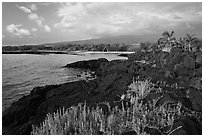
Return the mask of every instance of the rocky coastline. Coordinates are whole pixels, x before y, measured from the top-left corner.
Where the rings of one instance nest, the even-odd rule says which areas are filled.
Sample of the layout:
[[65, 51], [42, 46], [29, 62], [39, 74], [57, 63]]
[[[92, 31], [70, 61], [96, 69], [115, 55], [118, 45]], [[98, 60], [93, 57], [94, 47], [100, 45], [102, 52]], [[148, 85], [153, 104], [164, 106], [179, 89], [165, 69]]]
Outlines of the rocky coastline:
[[[144, 102], [157, 98], [161, 98], [157, 101], [157, 106], [180, 101], [183, 106], [182, 111], [190, 111], [196, 114], [194, 115], [181, 117], [175, 120], [174, 125], [175, 128], [182, 125], [181, 129], [177, 130], [174, 134], [202, 134], [202, 52], [188, 53], [175, 48], [170, 53], [159, 51], [155, 53], [147, 51], [128, 55], [128, 60], [117, 60], [109, 61], [105, 58], [86, 61], [81, 61], [69, 64], [63, 67], [66, 67], [88, 69], [95, 72], [96, 78], [92, 80], [84, 81], [84, 80], [62, 84], [56, 85], [49, 85], [42, 87], [37, 87], [32, 90], [29, 95], [22, 97], [18, 101], [13, 103], [9, 108], [5, 110], [2, 116], [2, 129], [4, 135], [13, 134], [30, 134], [32, 129], [32, 125], [39, 125], [44, 119], [48, 113], [53, 113], [59, 108], [68, 108], [77, 104], [86, 101], [87, 105], [92, 106], [104, 101], [109, 102], [111, 106], [120, 106], [120, 96], [127, 91], [128, 86], [132, 82], [133, 78], [138, 77], [140, 80], [150, 78], [155, 85], [160, 87], [166, 92], [156, 93], [153, 90], [144, 100]], [[147, 127], [145, 132], [151, 134], [159, 133], [150, 129]]]

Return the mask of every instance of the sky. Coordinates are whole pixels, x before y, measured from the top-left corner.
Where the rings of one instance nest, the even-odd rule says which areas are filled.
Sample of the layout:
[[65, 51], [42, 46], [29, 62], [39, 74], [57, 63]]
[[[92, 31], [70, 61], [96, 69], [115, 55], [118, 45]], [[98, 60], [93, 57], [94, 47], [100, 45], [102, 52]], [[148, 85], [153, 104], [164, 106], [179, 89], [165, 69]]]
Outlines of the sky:
[[19, 3], [13, 2], [2, 2], [2, 45], [11, 45], [34, 44], [58, 42], [90, 39], [126, 35], [134, 35], [138, 36], [153, 35], [163, 34], [161, 32], [174, 30], [177, 35], [194, 34], [199, 37], [202, 37], [202, 2], [189, 3], [179, 2], [169, 3], [161, 3], [155, 2], [151, 3], [131, 2], [123, 3], [125, 2], [96, 2], [92, 3], [90, 2], [60, 3], [52, 2], [48, 3], [36, 2]]

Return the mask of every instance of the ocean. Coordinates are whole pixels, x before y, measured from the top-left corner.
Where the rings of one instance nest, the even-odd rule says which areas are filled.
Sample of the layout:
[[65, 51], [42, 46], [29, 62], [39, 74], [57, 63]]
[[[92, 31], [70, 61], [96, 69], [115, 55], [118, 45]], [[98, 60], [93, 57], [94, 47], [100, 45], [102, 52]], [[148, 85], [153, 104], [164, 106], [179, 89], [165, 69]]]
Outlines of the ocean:
[[[59, 84], [82, 79], [85, 79], [85, 72], [80, 69], [68, 68], [64, 68], [65, 65], [76, 61], [87, 60], [101, 58], [105, 58], [109, 60], [122, 59], [128, 59], [125, 57], [120, 57], [115, 54], [87, 54], [79, 55], [57, 54], [42, 55], [24, 54], [3, 54], [2, 57], [2, 111], [9, 107], [12, 103], [16, 101], [20, 98], [24, 96], [29, 94], [34, 87], [55, 84]], [[78, 76], [81, 75], [81, 77]]]

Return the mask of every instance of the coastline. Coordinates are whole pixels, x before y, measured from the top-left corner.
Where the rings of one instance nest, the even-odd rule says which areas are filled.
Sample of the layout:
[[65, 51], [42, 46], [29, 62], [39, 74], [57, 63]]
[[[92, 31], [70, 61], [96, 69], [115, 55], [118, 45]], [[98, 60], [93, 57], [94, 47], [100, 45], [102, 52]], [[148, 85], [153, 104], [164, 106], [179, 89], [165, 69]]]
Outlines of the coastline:
[[42, 51], [38, 50], [40, 51], [2, 51], [2, 54], [40, 54], [44, 55], [45, 54], [68, 54], [68, 52], [60, 51]]
[[71, 54], [76, 55], [91, 54], [132, 54], [135, 52], [131, 51], [110, 51], [106, 52], [100, 51], [55, 51], [49, 50], [51, 51], [47, 50], [40, 50], [36, 51], [2, 51], [2, 54]]
[[[64, 54], [58, 54], [60, 55], [55, 54], [45, 55], [23, 54], [18, 54], [10, 55], [6, 54], [8, 55], [3, 55], [3, 82], [2, 80], [3, 87], [2, 96], [3, 96], [2, 100], [3, 104], [2, 106], [4, 111], [4, 108], [8, 108], [11, 104], [12, 102], [17, 101], [17, 100], [25, 95], [28, 95], [33, 88], [39, 86], [43, 86], [49, 84], [59, 84], [71, 81], [82, 80], [87, 80], [91, 77], [89, 74], [85, 73], [83, 69], [75, 69], [73, 68], [67, 69], [62, 66], [66, 65], [67, 63], [71, 63], [76, 61], [93, 59], [95, 58], [102, 57], [106, 57], [110, 60], [118, 58], [119, 59], [121, 59], [121, 57], [117, 57], [117, 55], [91, 55], [91, 54], [83, 56]], [[19, 64], [19, 59], [23, 63]], [[19, 70], [23, 74], [19, 75]], [[23, 84], [26, 83], [31, 83], [30, 85], [28, 84]], [[88, 79], [84, 78], [88, 76]], [[42, 75], [39, 75], [40, 72]], [[12, 92], [12, 95], [9, 94]], [[39, 72], [39, 73], [35, 73], [35, 72]], [[28, 76], [32, 75], [32, 77]], [[52, 61], [55, 60], [55, 62]]]
[[[202, 105], [200, 101], [200, 95], [201, 95], [199, 87], [197, 85], [189, 84], [190, 81], [185, 81], [179, 77], [172, 79], [171, 75], [166, 75], [167, 71], [159, 66], [161, 62], [159, 61], [158, 67], [154, 67], [151, 63], [139, 63], [138, 58], [142, 60], [147, 57], [153, 55], [149, 53], [143, 54], [142, 52], [141, 54], [137, 53], [137, 54], [130, 55], [128, 60], [119, 60], [107, 61], [106, 59], [102, 59], [85, 61], [80, 61], [69, 64], [64, 67], [69, 67], [86, 69], [90, 69], [94, 71], [97, 77], [94, 79], [86, 81], [83, 80], [56, 85], [49, 85], [42, 87], [37, 87], [33, 89], [29, 95], [21, 98], [10, 107], [3, 113], [3, 134], [30, 134], [32, 129], [32, 125], [39, 125], [44, 119], [47, 113], [53, 113], [59, 108], [63, 107], [68, 108], [72, 106], [75, 106], [79, 103], [83, 103], [85, 100], [88, 106], [93, 106], [100, 102], [109, 102], [111, 106], [118, 106], [122, 105], [117, 101], [121, 100], [119, 96], [126, 92], [128, 87], [131, 83], [134, 77], [139, 77], [141, 80], [147, 78], [151, 78], [151, 80], [154, 84], [158, 84], [158, 81], [165, 81], [169, 86], [161, 84], [159, 86], [166, 92], [156, 93], [151, 93], [148, 97], [147, 95], [146, 101], [152, 100], [159, 97], [160, 99], [157, 103], [157, 105], [162, 105], [173, 101], [177, 102], [178, 100], [182, 102], [187, 109], [188, 110], [192, 110], [198, 113], [202, 111]], [[177, 89], [176, 87], [172, 87], [177, 82], [183, 89]], [[157, 53], [158, 58], [166, 53], [165, 52], [161, 52]], [[189, 90], [189, 99], [186, 98], [186, 94], [185, 90]], [[189, 67], [188, 63], [183, 65], [187, 67]], [[189, 58], [187, 54], [183, 58]], [[183, 75], [179, 70], [178, 74]], [[197, 67], [193, 71], [197, 72]]]

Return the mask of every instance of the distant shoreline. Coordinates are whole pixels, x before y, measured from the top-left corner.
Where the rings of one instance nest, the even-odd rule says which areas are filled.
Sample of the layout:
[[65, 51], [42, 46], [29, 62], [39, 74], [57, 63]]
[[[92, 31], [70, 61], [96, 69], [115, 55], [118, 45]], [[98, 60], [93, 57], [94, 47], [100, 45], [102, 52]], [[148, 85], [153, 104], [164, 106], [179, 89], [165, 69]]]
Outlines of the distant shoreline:
[[115, 54], [122, 55], [120, 54], [125, 55], [132, 54], [135, 52], [125, 51], [111, 51], [107, 52], [99, 51], [2, 51], [2, 54], [43, 54], [41, 55], [48, 54], [65, 54], [74, 55], [78, 55], [93, 54]]
[[2, 54], [69, 54], [67, 52], [59, 51], [2, 51]]

